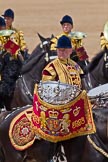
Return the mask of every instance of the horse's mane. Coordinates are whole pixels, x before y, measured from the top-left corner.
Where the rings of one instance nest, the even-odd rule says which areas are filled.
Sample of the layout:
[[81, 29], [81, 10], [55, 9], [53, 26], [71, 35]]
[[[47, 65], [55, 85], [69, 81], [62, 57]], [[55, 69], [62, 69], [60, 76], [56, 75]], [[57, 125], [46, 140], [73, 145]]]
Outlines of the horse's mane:
[[90, 63], [91, 64], [87, 64], [89, 65], [85, 67], [85, 71], [87, 72], [91, 72], [98, 64], [100, 60], [104, 55], [105, 51], [101, 51], [97, 54], [95, 54], [97, 55], [93, 57]]
[[34, 65], [35, 64], [37, 63], [42, 55], [41, 51], [40, 44], [38, 44], [35, 49], [34, 49], [30, 55], [30, 56], [23, 66], [21, 70], [21, 74], [23, 74], [29, 71], [30, 71], [30, 70]]

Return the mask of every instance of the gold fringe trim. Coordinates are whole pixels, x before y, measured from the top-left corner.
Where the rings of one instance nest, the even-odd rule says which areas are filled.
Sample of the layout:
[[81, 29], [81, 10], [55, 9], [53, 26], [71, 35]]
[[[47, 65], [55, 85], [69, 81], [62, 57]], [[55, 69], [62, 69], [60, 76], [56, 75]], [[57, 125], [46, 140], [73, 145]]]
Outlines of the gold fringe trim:
[[[49, 108], [50, 110], [52, 108], [56, 110], [59, 110], [64, 108], [64, 104], [62, 105], [53, 105], [42, 100], [38, 94], [37, 90], [37, 86], [36, 86], [34, 91], [36, 94], [40, 103], [45, 107]], [[69, 108], [70, 107], [77, 102], [80, 98], [85, 99], [85, 98], [85, 96], [87, 96], [87, 95], [86, 91], [84, 89], [76, 98], [68, 103], [66, 103], [65, 108]], [[89, 100], [88, 97], [87, 97], [86, 98], [87, 98], [84, 102], [85, 104], [85, 109], [87, 104], [88, 106], [88, 101], [89, 101], [89, 105], [91, 108], [91, 105]], [[92, 108], [89, 109], [91, 110]]]

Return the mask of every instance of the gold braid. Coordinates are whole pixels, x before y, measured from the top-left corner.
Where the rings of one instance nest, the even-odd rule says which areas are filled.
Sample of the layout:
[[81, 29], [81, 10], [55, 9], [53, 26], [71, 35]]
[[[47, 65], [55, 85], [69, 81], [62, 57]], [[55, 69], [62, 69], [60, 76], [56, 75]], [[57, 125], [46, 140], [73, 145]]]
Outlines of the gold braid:
[[107, 131], [106, 129], [107, 139], [108, 137], [108, 117], [107, 119]]
[[90, 145], [91, 143], [93, 147], [102, 154], [106, 157], [108, 158], [108, 153], [103, 150], [102, 148], [98, 147], [90, 137], [88, 134], [87, 138], [90, 143]]

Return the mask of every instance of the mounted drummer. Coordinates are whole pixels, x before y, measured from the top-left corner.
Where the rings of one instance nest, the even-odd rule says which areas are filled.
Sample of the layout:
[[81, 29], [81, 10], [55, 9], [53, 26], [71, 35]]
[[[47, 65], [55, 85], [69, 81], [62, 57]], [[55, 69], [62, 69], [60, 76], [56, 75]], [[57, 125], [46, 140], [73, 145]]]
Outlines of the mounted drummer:
[[65, 35], [62, 35], [58, 40], [56, 47], [57, 51], [58, 58], [56, 59], [52, 62], [47, 65], [43, 71], [42, 77], [42, 81], [55, 80], [55, 81], [60, 80], [60, 82], [66, 83], [74, 85], [75, 84], [79, 86], [80, 87], [81, 87], [81, 83], [80, 74], [83, 74], [83, 72], [79, 65], [77, 63], [70, 59], [70, 56], [72, 52], [72, 46], [70, 38]]
[[58, 58], [57, 58], [49, 63], [43, 70], [42, 75], [42, 81], [38, 84], [35, 85], [33, 104], [33, 111], [31, 120], [34, 132], [35, 132], [37, 136], [41, 137], [46, 140], [53, 142], [56, 142], [70, 139], [71, 138], [78, 137], [78, 136], [90, 134], [95, 132], [95, 126], [93, 120], [91, 109], [91, 105], [87, 96], [86, 90], [82, 90], [82, 85], [80, 76], [83, 72], [79, 65], [77, 63], [70, 59], [70, 56], [72, 52], [72, 44], [70, 38], [65, 35], [62, 35], [58, 40], [56, 45]]
[[78, 63], [83, 69], [83, 63], [81, 62], [84, 62], [85, 66], [88, 62], [88, 60], [89, 58], [85, 49], [83, 46], [82, 41], [82, 39], [86, 37], [86, 34], [81, 32], [71, 32], [73, 28], [73, 19], [70, 17], [72, 16], [67, 15], [63, 16], [63, 17], [60, 22], [63, 32], [63, 33], [59, 35], [52, 39], [52, 41], [51, 50], [54, 51], [56, 50], [57, 41], [59, 38], [60, 37], [63, 35], [65, 35], [71, 38], [71, 42], [73, 47], [73, 54], [71, 55], [71, 59], [72, 59]]
[[[14, 31], [10, 36], [10, 39], [15, 43], [18, 45], [19, 45], [20, 49], [20, 53], [22, 54], [23, 58], [21, 59], [25, 60], [29, 57], [28, 52], [28, 48], [24, 38], [24, 33], [20, 30], [17, 29], [13, 27], [14, 18], [15, 16], [14, 15], [14, 11], [11, 9], [7, 9], [7, 11], [6, 9], [2, 15], [4, 17], [6, 24], [6, 29]], [[17, 55], [19, 53], [16, 53], [16, 57]]]

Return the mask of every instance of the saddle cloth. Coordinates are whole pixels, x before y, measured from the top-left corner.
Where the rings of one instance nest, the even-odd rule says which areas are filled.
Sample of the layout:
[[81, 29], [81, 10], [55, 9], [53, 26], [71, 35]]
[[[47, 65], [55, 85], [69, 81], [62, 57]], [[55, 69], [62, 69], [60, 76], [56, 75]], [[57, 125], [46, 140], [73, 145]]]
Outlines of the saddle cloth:
[[31, 117], [33, 109], [33, 107], [29, 108], [25, 110], [19, 114], [11, 121], [9, 131], [9, 137], [11, 142], [13, 146], [16, 150], [20, 150], [21, 151], [29, 147], [34, 143], [35, 139], [36, 138], [34, 133], [32, 129], [31, 128]]

